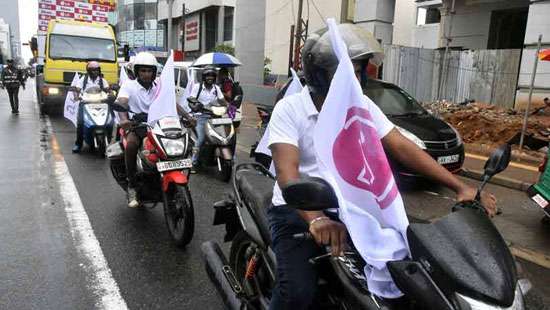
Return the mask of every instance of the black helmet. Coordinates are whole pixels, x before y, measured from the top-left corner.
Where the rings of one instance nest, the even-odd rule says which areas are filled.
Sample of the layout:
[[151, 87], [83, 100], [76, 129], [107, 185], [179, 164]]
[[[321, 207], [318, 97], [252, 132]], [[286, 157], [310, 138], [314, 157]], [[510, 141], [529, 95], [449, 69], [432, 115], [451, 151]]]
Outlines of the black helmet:
[[213, 76], [215, 79], [217, 76], [217, 72], [216, 68], [211, 66], [208, 66], [204, 68], [202, 72], [202, 77], [203, 81], [205, 80], [207, 76]]
[[[304, 77], [310, 91], [319, 95], [325, 96], [328, 92], [332, 78], [338, 66], [338, 60], [333, 50], [329, 32], [327, 27], [308, 36], [306, 41], [302, 50], [302, 64]], [[371, 33], [359, 26], [354, 24], [339, 24], [338, 28], [341, 35], [348, 48], [348, 54], [353, 62], [360, 62], [366, 65], [370, 59], [373, 64], [380, 65], [383, 58], [383, 50], [378, 42]]]

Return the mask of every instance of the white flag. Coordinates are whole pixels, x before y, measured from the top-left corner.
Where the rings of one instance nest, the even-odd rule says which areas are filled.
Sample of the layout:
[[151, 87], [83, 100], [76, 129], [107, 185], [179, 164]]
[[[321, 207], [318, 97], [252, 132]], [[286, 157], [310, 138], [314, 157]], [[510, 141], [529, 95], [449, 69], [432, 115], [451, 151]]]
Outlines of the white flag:
[[119, 84], [120, 86], [125, 82], [129, 80], [129, 78], [127, 74], [126, 69], [125, 67], [121, 67], [120, 69]]
[[[289, 96], [293, 94], [299, 93], [302, 91], [303, 87], [297, 74], [293, 68], [291, 68], [292, 78], [291, 84], [288, 87], [283, 97]], [[260, 140], [256, 148], [255, 152], [260, 153], [267, 154], [265, 155], [271, 156], [271, 152], [268, 147], [269, 133], [269, 129], [267, 128], [264, 134]], [[275, 170], [270, 168], [272, 170]]]
[[314, 134], [314, 143], [318, 161], [322, 174], [333, 187], [338, 197], [340, 209], [339, 214], [346, 227], [355, 246], [367, 264], [365, 274], [370, 291], [381, 297], [393, 298], [403, 295], [394, 283], [386, 266], [387, 262], [406, 258], [409, 254], [406, 233], [408, 222], [403, 203], [375, 126], [377, 120], [372, 117], [369, 108], [374, 107], [374, 103], [364, 96], [360, 85], [355, 75], [353, 65], [334, 19], [328, 19], [331, 42], [333, 49], [339, 60], [339, 64], [317, 122]]
[[165, 117], [177, 117], [178, 115], [176, 105], [175, 83], [174, 78], [174, 72], [173, 53], [172, 51], [164, 67], [153, 96], [153, 101], [149, 109], [148, 118], [147, 122], [151, 125], [158, 120]]
[[[68, 91], [67, 94], [64, 106], [64, 117], [71, 121], [76, 127], [77, 125], [77, 118], [78, 114], [79, 102], [78, 98], [75, 97], [75, 92], [71, 91]], [[75, 74], [71, 83], [71, 87], [77, 86], [80, 78], [78, 73], [76, 71]]]

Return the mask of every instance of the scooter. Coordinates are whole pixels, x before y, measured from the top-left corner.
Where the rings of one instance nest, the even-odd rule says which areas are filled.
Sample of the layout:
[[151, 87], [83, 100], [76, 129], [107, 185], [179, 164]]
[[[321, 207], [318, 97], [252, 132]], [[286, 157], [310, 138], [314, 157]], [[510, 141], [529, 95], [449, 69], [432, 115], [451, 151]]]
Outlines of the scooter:
[[114, 116], [112, 110], [107, 102], [108, 97], [106, 93], [102, 91], [99, 87], [92, 87], [84, 91], [80, 97], [80, 104], [83, 105], [83, 137], [85, 142], [102, 157], [104, 157], [107, 145], [109, 145], [112, 136], [112, 132], [114, 125]]
[[[524, 295], [529, 289], [527, 281], [518, 281], [515, 262], [505, 242], [481, 206], [479, 194], [491, 177], [505, 169], [509, 163], [511, 150], [509, 146], [503, 146], [495, 151], [485, 165], [485, 172], [475, 200], [468, 203], [459, 203], [452, 208], [452, 213], [432, 223], [411, 223], [406, 232], [412, 256], [407, 260], [387, 262], [387, 266], [398, 288], [405, 294], [405, 298], [395, 301], [379, 298], [370, 292], [363, 273], [365, 262], [351, 244], [343, 256], [333, 257], [327, 247], [325, 254], [310, 259], [310, 263], [318, 266], [320, 277], [318, 284], [319, 309], [426, 309], [430, 310], [515, 309], [524, 309]], [[263, 166], [254, 163], [237, 165], [233, 179], [233, 196], [215, 204], [214, 225], [226, 225], [225, 242], [231, 241], [230, 257], [228, 262], [217, 243], [210, 241], [201, 245], [207, 272], [229, 309], [268, 309], [272, 290], [275, 284], [276, 259], [270, 245], [270, 236], [266, 214], [266, 210], [270, 203], [274, 178]], [[305, 177], [282, 188], [283, 195], [288, 204], [303, 210], [322, 210], [338, 206], [338, 201], [332, 187], [324, 179]], [[302, 240], [312, 238], [308, 231], [293, 236]]]
[[[155, 207], [160, 201], [163, 205], [165, 218], [170, 236], [177, 246], [183, 247], [191, 241], [194, 231], [194, 213], [193, 204], [188, 185], [190, 170], [192, 166], [190, 133], [188, 129], [180, 123], [180, 119], [176, 117], [163, 117], [152, 126], [147, 125], [147, 118], [145, 114], [134, 114], [133, 119], [132, 129], [138, 136], [143, 138], [137, 157], [136, 189], [139, 200], [142, 204], [151, 204]], [[114, 178], [124, 191], [127, 191], [128, 184], [124, 154], [124, 150], [127, 144], [124, 131], [120, 129], [120, 140], [113, 142], [107, 149], [107, 156], [110, 161], [110, 167]], [[113, 110], [120, 112], [128, 112], [127, 108], [114, 103]]]
[[201, 165], [206, 166], [217, 166], [221, 180], [228, 182], [231, 177], [233, 167], [236, 144], [236, 135], [232, 119], [227, 114], [227, 107], [221, 105], [215, 101], [206, 107], [196, 100], [192, 98], [188, 98], [190, 108], [194, 112], [208, 115], [209, 118], [204, 128], [205, 132], [205, 141], [199, 150], [195, 148], [192, 152], [199, 152], [198, 160]]

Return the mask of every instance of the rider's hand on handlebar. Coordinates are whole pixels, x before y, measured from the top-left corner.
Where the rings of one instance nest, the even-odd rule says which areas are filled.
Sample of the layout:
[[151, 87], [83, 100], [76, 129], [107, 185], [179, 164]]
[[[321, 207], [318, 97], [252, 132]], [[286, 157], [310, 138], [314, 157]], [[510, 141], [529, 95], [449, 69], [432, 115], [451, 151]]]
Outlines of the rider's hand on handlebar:
[[129, 120], [121, 120], [119, 124], [119, 126], [125, 130], [129, 130], [131, 128], [132, 122]]
[[309, 226], [309, 230], [316, 242], [320, 245], [331, 245], [331, 251], [333, 256], [341, 256], [345, 249], [347, 238], [347, 232], [346, 227], [341, 223], [324, 217], [317, 220], [313, 220]]
[[[496, 199], [494, 195], [485, 191], [481, 191], [481, 200], [480, 202], [483, 207], [489, 216], [492, 217], [495, 215], [497, 210], [496, 205]], [[466, 202], [475, 200], [477, 194], [477, 190], [472, 187], [468, 186], [463, 189], [457, 193], [457, 202]]]

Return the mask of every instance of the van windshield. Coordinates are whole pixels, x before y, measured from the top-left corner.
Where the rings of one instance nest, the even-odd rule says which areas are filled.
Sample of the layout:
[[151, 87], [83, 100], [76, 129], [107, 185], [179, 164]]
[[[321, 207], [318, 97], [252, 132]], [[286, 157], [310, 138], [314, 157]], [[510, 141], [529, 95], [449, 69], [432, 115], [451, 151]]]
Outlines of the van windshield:
[[114, 62], [116, 61], [116, 50], [114, 40], [85, 37], [52, 34], [50, 37], [49, 46], [49, 58], [54, 59], [91, 60]]

